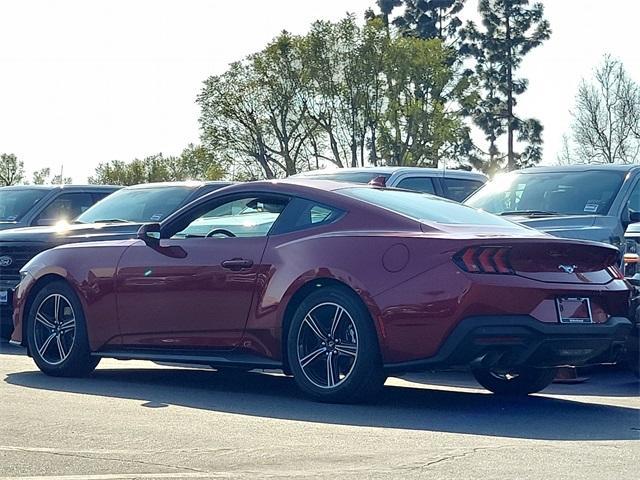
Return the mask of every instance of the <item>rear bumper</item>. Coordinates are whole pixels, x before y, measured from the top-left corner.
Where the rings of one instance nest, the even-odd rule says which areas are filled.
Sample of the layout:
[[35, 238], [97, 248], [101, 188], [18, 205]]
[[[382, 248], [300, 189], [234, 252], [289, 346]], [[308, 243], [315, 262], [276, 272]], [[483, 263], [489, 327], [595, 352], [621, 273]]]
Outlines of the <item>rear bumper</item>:
[[583, 365], [615, 362], [623, 349], [626, 340], [632, 328], [631, 322], [625, 317], [611, 317], [606, 323], [583, 325], [548, 323], [540, 322], [529, 316], [489, 316], [469, 317], [458, 324], [435, 356], [408, 362], [385, 364], [385, 370], [390, 373], [416, 371], [454, 366], [471, 365], [486, 367], [508, 367], [523, 366], [536, 367], [579, 366]]

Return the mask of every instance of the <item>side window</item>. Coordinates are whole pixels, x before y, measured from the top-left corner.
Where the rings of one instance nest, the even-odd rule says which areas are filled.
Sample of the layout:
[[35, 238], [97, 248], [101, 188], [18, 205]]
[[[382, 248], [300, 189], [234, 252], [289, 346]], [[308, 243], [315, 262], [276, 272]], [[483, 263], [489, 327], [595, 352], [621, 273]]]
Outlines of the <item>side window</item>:
[[631, 212], [640, 212], [640, 180], [635, 186], [629, 198], [629, 208]]
[[88, 193], [66, 193], [59, 196], [41, 212], [35, 221], [35, 225], [51, 225], [61, 221], [71, 221], [81, 214], [93, 205], [94, 201], [92, 195]]
[[436, 194], [434, 184], [432, 178], [428, 177], [409, 177], [401, 180], [396, 186], [403, 189], [415, 191], [423, 193]]
[[471, 180], [451, 178], [444, 178], [443, 181], [446, 190], [445, 197], [458, 202], [461, 202], [483, 185], [482, 182]]
[[236, 198], [220, 204], [205, 204], [196, 211], [189, 214], [180, 223], [177, 233], [169, 234], [174, 238], [200, 238], [259, 237], [266, 236], [286, 206], [287, 201], [283, 198], [264, 196], [251, 196], [243, 198]]
[[344, 213], [341, 210], [309, 200], [299, 198], [295, 198], [288, 206], [273, 233], [276, 234], [288, 233], [331, 223], [338, 219]]
[[113, 192], [93, 192], [92, 194], [94, 202], [95, 203], [96, 203], [110, 195]]

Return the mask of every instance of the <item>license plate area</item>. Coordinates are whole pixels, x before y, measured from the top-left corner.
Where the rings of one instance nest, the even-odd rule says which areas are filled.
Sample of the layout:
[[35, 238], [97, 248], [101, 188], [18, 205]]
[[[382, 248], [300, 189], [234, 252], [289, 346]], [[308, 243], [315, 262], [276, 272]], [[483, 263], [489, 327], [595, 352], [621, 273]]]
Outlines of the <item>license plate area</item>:
[[556, 303], [559, 321], [560, 323], [571, 324], [589, 324], [593, 323], [592, 313], [590, 299], [585, 297], [556, 297]]
[[8, 291], [4, 290], [0, 290], [0, 304], [7, 304], [9, 300], [9, 296]]

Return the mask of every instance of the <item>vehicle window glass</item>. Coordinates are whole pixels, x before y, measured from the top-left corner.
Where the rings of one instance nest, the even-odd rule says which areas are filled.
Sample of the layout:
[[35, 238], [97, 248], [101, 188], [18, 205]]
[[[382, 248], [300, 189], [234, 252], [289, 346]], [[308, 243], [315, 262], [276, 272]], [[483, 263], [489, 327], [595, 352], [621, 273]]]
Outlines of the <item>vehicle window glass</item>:
[[391, 211], [407, 216], [416, 220], [446, 224], [459, 224], [496, 226], [512, 228], [523, 228], [507, 220], [482, 211], [471, 208], [451, 200], [431, 195], [427, 195], [415, 192], [369, 188], [362, 187], [337, 190], [341, 193]]
[[426, 177], [409, 177], [401, 180], [396, 186], [399, 188], [425, 193], [435, 194], [435, 190], [432, 178]]
[[580, 215], [607, 214], [619, 190], [626, 172], [595, 170], [585, 171], [566, 171], [531, 173], [521, 174], [517, 173], [505, 175], [494, 179], [465, 201], [467, 205], [497, 214], [524, 212], [543, 212], [570, 215]]
[[308, 179], [330, 180], [339, 182], [343, 182], [365, 184], [369, 183], [372, 180], [379, 177], [383, 177], [387, 180], [390, 178], [391, 174], [383, 174], [375, 172], [333, 172], [335, 173], [317, 174], [302, 177]]
[[186, 186], [164, 186], [162, 187], [126, 188], [113, 193], [78, 217], [77, 222], [82, 223], [94, 223], [104, 221], [119, 221], [139, 223], [152, 222], [159, 222], [163, 220], [181, 206], [194, 189]]
[[482, 182], [472, 180], [452, 178], [444, 178], [443, 181], [445, 188], [445, 197], [459, 202], [463, 201], [479, 188], [482, 186]]
[[286, 201], [278, 198], [255, 196], [245, 198], [236, 199], [224, 203], [192, 215], [186, 221], [187, 226], [172, 236], [176, 238], [200, 238], [208, 236], [212, 238], [243, 237], [253, 237], [266, 236], [286, 205]]
[[95, 203], [96, 203], [110, 195], [111, 192], [96, 192], [92, 193], [92, 195]]
[[50, 192], [45, 189], [0, 189], [0, 221], [11, 222], [19, 221], [44, 197]]
[[92, 195], [88, 193], [67, 193], [59, 196], [40, 213], [34, 223], [41, 225], [47, 225], [63, 221], [72, 221], [79, 215], [89, 209], [94, 204]]
[[296, 198], [289, 204], [282, 217], [278, 223], [277, 228], [274, 232], [276, 234], [286, 233], [306, 229], [312, 227], [328, 224], [336, 220], [342, 215], [343, 211], [305, 199]]

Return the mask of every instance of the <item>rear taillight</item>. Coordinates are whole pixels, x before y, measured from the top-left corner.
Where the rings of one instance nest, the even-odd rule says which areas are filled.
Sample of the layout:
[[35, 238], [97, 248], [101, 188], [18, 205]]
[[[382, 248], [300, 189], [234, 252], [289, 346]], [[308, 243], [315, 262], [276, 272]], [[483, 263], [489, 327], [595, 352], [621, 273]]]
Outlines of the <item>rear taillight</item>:
[[515, 274], [509, 259], [510, 253], [510, 248], [506, 247], [469, 247], [452, 256], [454, 261], [462, 270], [472, 273], [509, 274]]
[[611, 274], [614, 279], [624, 279], [625, 277], [624, 273], [621, 270], [617, 265], [612, 265], [608, 267], [607, 268], [608, 272]]

